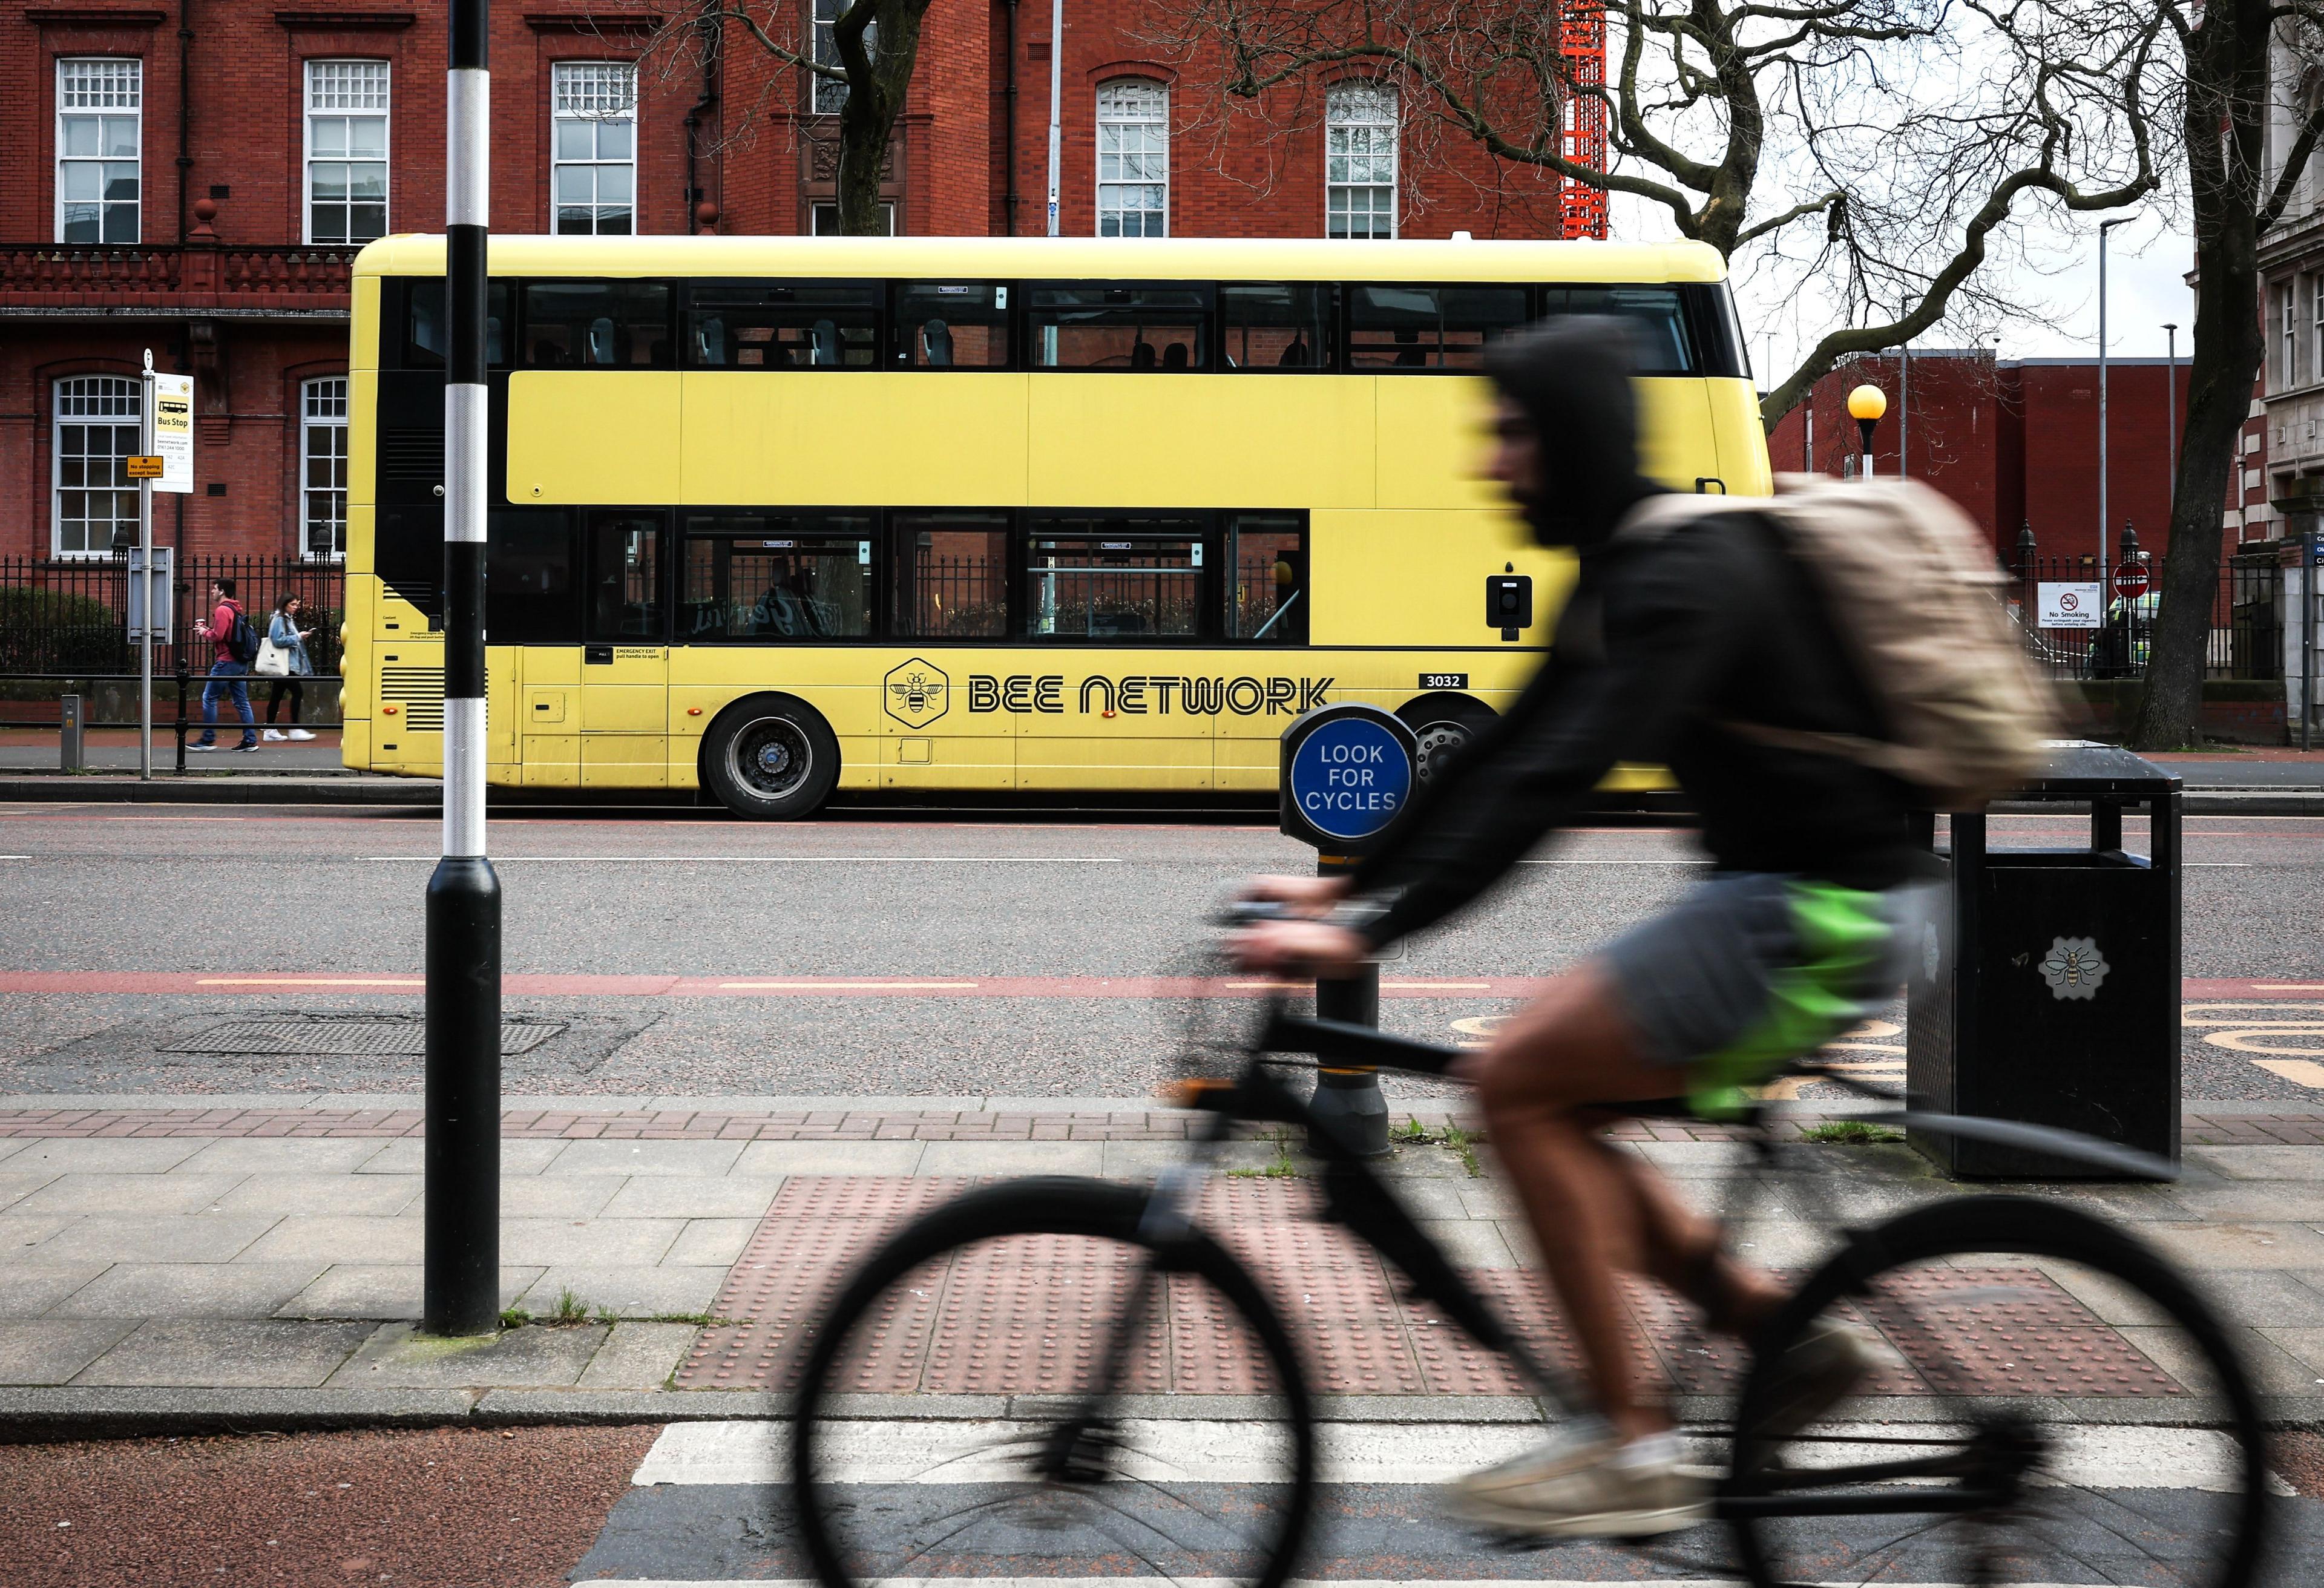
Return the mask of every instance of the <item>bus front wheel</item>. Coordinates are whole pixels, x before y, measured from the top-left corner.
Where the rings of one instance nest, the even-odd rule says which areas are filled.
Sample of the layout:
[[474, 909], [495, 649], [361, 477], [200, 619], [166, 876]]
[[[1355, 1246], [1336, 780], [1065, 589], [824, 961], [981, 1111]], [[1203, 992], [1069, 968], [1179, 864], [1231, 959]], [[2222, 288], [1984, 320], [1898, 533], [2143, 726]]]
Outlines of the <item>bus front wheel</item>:
[[736, 703], [717, 717], [704, 739], [701, 767], [705, 785], [733, 815], [754, 819], [795, 819], [810, 815], [823, 804], [836, 783], [840, 768], [838, 741], [821, 715], [805, 703], [785, 696], [761, 696]]
[[1417, 743], [1417, 771], [1423, 783], [1429, 781], [1480, 732], [1497, 717], [1491, 708], [1471, 697], [1452, 693], [1436, 693], [1417, 697], [1399, 708], [1397, 715], [1413, 732]]

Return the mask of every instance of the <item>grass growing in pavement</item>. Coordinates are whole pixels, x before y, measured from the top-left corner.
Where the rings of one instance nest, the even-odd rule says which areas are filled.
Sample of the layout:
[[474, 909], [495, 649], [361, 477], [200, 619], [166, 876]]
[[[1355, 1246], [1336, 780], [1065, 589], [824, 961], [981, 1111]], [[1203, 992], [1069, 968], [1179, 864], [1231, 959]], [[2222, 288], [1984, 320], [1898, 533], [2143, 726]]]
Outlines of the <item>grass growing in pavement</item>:
[[1290, 1135], [1287, 1127], [1277, 1126], [1270, 1139], [1276, 1149], [1275, 1161], [1263, 1167], [1228, 1170], [1229, 1177], [1292, 1178], [1298, 1177], [1298, 1168], [1290, 1153]]
[[569, 1288], [560, 1290], [556, 1309], [548, 1321], [553, 1325], [568, 1325], [588, 1322], [588, 1307]]
[[1804, 1129], [1802, 1133], [1803, 1139], [1809, 1141], [1831, 1144], [1856, 1145], [1902, 1142], [1906, 1139], [1903, 1133], [1860, 1121], [1838, 1121], [1826, 1122]]
[[1409, 1146], [1441, 1145], [1458, 1156], [1470, 1177], [1483, 1177], [1484, 1170], [1474, 1149], [1486, 1140], [1481, 1132], [1471, 1132], [1449, 1121], [1442, 1133], [1433, 1133], [1414, 1116], [1408, 1115], [1405, 1126], [1390, 1131], [1391, 1143]]
[[1459, 1157], [1469, 1177], [1483, 1177], [1483, 1168], [1474, 1149], [1475, 1143], [1481, 1140], [1481, 1136], [1473, 1136], [1457, 1124], [1448, 1122], [1443, 1140], [1444, 1145]]
[[534, 1321], [532, 1313], [521, 1306], [512, 1306], [502, 1309], [499, 1317], [501, 1327], [504, 1330], [515, 1329], [530, 1325]]

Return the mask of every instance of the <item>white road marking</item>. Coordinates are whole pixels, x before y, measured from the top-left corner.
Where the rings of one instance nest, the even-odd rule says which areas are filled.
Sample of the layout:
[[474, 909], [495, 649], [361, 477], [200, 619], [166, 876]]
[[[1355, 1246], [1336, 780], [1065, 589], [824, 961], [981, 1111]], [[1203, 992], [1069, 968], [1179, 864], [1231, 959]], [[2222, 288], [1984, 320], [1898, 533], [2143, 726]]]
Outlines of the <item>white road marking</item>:
[[[1018, 864], [1127, 864], [1124, 857], [838, 855], [673, 854], [553, 855], [495, 854], [491, 857], [495, 865], [509, 863], [739, 863], [958, 864], [979, 863]], [[441, 857], [431, 855], [378, 855], [364, 857], [367, 862], [390, 863], [434, 863]]]
[[[1013, 1458], [1044, 1426], [1028, 1422], [923, 1418], [835, 1423], [825, 1443], [833, 1470], [853, 1482], [931, 1483], [988, 1482], [1022, 1476]], [[1320, 1473], [1324, 1482], [1432, 1485], [1520, 1454], [1545, 1437], [1539, 1425], [1336, 1423], [1318, 1424]], [[2161, 1427], [2077, 1426], [2055, 1428], [2061, 1448], [2044, 1482], [2090, 1488], [2232, 1490], [2236, 1446], [2223, 1433]], [[1130, 1454], [1125, 1475], [1153, 1482], [1255, 1482], [1280, 1477], [1285, 1430], [1280, 1422], [1130, 1418], [1118, 1426]], [[784, 1481], [788, 1464], [788, 1434], [767, 1422], [721, 1421], [674, 1424], [664, 1430], [633, 1475], [633, 1484], [762, 1485]], [[1912, 1445], [1847, 1444], [1849, 1434], [1890, 1441], [1943, 1431], [1901, 1424], [1832, 1428], [1841, 1441], [1803, 1448], [1832, 1462], [1898, 1459]], [[1716, 1460], [1716, 1447], [1703, 1441], [1695, 1458]]]
[[718, 984], [721, 991], [761, 990], [972, 990], [982, 984], [973, 981], [851, 981], [831, 980], [806, 981], [724, 981]]

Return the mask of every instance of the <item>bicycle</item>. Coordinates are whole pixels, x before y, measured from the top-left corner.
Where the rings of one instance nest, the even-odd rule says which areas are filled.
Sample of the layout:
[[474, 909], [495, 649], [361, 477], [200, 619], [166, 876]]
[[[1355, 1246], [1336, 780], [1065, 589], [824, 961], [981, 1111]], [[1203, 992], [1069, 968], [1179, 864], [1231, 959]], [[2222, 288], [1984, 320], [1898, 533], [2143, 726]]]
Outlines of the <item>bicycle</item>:
[[[977, 1188], [908, 1223], [872, 1255], [846, 1285], [807, 1351], [789, 1430], [796, 1523], [817, 1577], [831, 1588], [953, 1574], [1035, 1575], [1163, 1574], [1278, 1588], [1298, 1566], [1318, 1501], [1318, 1408], [1282, 1311], [1243, 1260], [1198, 1216], [1240, 1125], [1314, 1126], [1286, 1055], [1440, 1076], [1460, 1051], [1289, 1013], [1275, 999], [1227, 1074], [1185, 1082], [1183, 1102], [1206, 1113], [1192, 1155], [1145, 1187], [1078, 1178], [1028, 1178]], [[2129, 1233], [2071, 1205], [2021, 1195], [1952, 1196], [1859, 1228], [1838, 1224], [1839, 1244], [1750, 1343], [1729, 1422], [1689, 1430], [1724, 1443], [1712, 1504], [1749, 1582], [2111, 1582], [2244, 1588], [2262, 1564], [2272, 1515], [2260, 1413], [2237, 1350], [2210, 1306], [2170, 1263]], [[1407, 1288], [1397, 1306], [1426, 1308], [1503, 1360], [1553, 1417], [1578, 1404], [1563, 1371], [1483, 1298], [1371, 1168], [1324, 1129], [1309, 1131], [1323, 1218], [1379, 1254]], [[1897, 1361], [1811, 1426], [1784, 1434], [1766, 1426], [1775, 1361], [1818, 1320], [1835, 1316], [1877, 1331]], [[2170, 1175], [2169, 1164], [2066, 1131], [1904, 1110], [1868, 1118], [2053, 1152], [2125, 1175]], [[1789, 1154], [1765, 1110], [1738, 1121], [1754, 1196]], [[1791, 1072], [1886, 1098], [1864, 1081], [1812, 1060]], [[1228, 1390], [1207, 1418], [1188, 1390]], [[2129, 1415], [2127, 1436], [2090, 1425]], [[1316, 1288], [1331, 1275], [1312, 1263], [1299, 1272]]]

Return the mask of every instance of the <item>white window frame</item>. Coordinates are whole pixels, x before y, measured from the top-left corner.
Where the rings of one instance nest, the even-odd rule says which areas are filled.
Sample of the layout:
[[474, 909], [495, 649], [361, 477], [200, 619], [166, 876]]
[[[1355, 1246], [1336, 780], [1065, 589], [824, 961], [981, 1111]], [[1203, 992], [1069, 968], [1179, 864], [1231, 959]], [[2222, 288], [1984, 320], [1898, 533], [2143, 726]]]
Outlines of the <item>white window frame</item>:
[[[1387, 192], [1388, 239], [1397, 237], [1400, 226], [1400, 124], [1398, 98], [1394, 88], [1362, 79], [1352, 79], [1331, 86], [1327, 91], [1324, 150], [1325, 171], [1325, 235], [1332, 238], [1352, 235], [1333, 230], [1334, 221], [1349, 211], [1335, 210], [1334, 198], [1342, 195], [1371, 194], [1385, 187]], [[1342, 135], [1366, 133], [1377, 135], [1384, 132], [1386, 140], [1387, 182], [1333, 180], [1333, 167], [1334, 160], [1378, 162], [1381, 157], [1377, 149], [1336, 148]], [[1379, 238], [1382, 234], [1367, 230], [1364, 238]], [[1353, 103], [1360, 98], [1364, 102], [1359, 113]]]
[[[348, 482], [348, 377], [340, 375], [309, 379], [301, 382], [300, 441], [298, 453], [300, 558], [312, 562], [340, 562], [346, 555]], [[327, 445], [321, 459], [336, 466], [336, 483], [316, 484], [313, 472], [318, 439]], [[332, 531], [330, 549], [318, 550], [314, 537], [318, 503]]]
[[[313, 144], [317, 116], [330, 116], [349, 121], [375, 116], [380, 123], [382, 152], [377, 161], [382, 175], [382, 223], [376, 236], [388, 235], [392, 189], [387, 179], [392, 164], [392, 62], [378, 58], [318, 57], [306, 60], [303, 71], [302, 157], [302, 241], [311, 245], [358, 247], [374, 237], [319, 242], [316, 235], [314, 172], [318, 159]], [[377, 67], [383, 93], [379, 106], [353, 108], [318, 106], [316, 100], [319, 67]], [[330, 162], [349, 166], [374, 163], [350, 156], [324, 158]], [[342, 203], [351, 216], [355, 205], [351, 198]]]
[[[141, 432], [142, 383], [135, 378], [104, 374], [84, 374], [57, 378], [51, 384], [51, 555], [60, 559], [111, 557], [113, 543], [112, 527], [126, 522], [134, 532], [137, 523], [136, 487], [126, 476], [125, 458], [135, 454]], [[115, 462], [112, 484], [104, 486], [66, 485], [66, 428], [91, 423], [107, 425], [127, 432], [126, 448], [110, 454]], [[108, 529], [102, 543], [69, 548], [65, 543], [64, 494], [69, 490], [106, 490], [115, 494], [114, 512], [105, 520]], [[111, 406], [99, 412], [68, 412], [69, 406], [100, 401]], [[84, 451], [69, 455], [85, 465], [103, 455]], [[83, 524], [96, 522], [84, 514]]]
[[[104, 199], [100, 177], [98, 241], [76, 245], [129, 245], [142, 241], [143, 188], [142, 96], [143, 62], [141, 57], [79, 56], [58, 58], [56, 64], [53, 134], [54, 239], [66, 244], [66, 169], [69, 164], [115, 165], [124, 162], [101, 152], [95, 156], [75, 156], [67, 154], [66, 123], [70, 118], [86, 115], [112, 116], [128, 115], [136, 124], [136, 152], [132, 161], [137, 171], [138, 197], [133, 206], [136, 220], [132, 238], [105, 240], [104, 215], [106, 205], [122, 201]], [[68, 104], [68, 85], [80, 69], [125, 67], [129, 103]]]
[[2296, 328], [2298, 285], [2296, 278], [2288, 282], [2280, 289], [2282, 347], [2279, 365], [2281, 390], [2289, 391], [2298, 384]]
[[2310, 278], [2311, 308], [2311, 380], [2324, 383], [2324, 271]]
[[[1095, 96], [1096, 135], [1096, 232], [1098, 235], [1169, 236], [1170, 161], [1168, 85], [1149, 78], [1121, 77], [1098, 84]], [[1109, 190], [1160, 188], [1160, 232], [1140, 229], [1137, 234], [1106, 233]], [[1107, 150], [1108, 131], [1149, 130], [1159, 127], [1160, 179], [1106, 177], [1108, 158], [1150, 157], [1157, 152], [1148, 148]], [[1123, 110], [1120, 97], [1132, 93], [1151, 97], [1147, 107], [1135, 114]], [[1116, 218], [1131, 214], [1148, 216], [1157, 212], [1141, 207], [1135, 210], [1114, 209]], [[1109, 97], [1114, 97], [1113, 114], [1109, 114]], [[1158, 102], [1158, 115], [1149, 107]]]
[[[835, 48], [835, 23], [852, 0], [814, 0], [808, 10], [808, 58], [813, 64], [837, 68], [842, 65]], [[811, 115], [835, 115], [843, 109], [849, 92], [849, 85], [810, 71], [808, 106]], [[867, 52], [876, 45], [877, 21], [866, 26], [864, 42]]]
[[[564, 60], [552, 63], [550, 77], [550, 176], [549, 231], [558, 235], [562, 203], [558, 193], [559, 171], [570, 166], [596, 171], [626, 167], [630, 176], [629, 235], [640, 234], [638, 152], [640, 120], [638, 114], [638, 73], [634, 62], [595, 60]], [[563, 159], [558, 148], [558, 126], [567, 120], [596, 123], [618, 120], [625, 113], [630, 128], [630, 152], [626, 160], [596, 158], [581, 161]], [[626, 73], [627, 95], [625, 112], [563, 110], [567, 83], [585, 74]], [[617, 235], [599, 231], [595, 223], [610, 207], [597, 197], [596, 179], [593, 173], [591, 208], [593, 221], [591, 233], [572, 235]]]
[[[816, 236], [835, 236], [842, 235], [838, 228], [838, 201], [835, 198], [810, 199], [809, 203], [809, 233]], [[885, 235], [897, 235], [898, 207], [894, 200], [883, 199], [880, 201], [885, 225]], [[827, 230], [825, 225], [826, 217], [830, 222]]]

